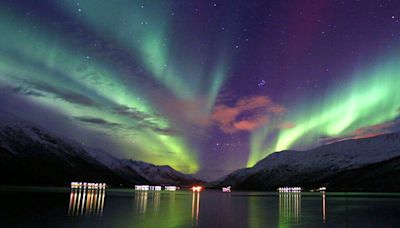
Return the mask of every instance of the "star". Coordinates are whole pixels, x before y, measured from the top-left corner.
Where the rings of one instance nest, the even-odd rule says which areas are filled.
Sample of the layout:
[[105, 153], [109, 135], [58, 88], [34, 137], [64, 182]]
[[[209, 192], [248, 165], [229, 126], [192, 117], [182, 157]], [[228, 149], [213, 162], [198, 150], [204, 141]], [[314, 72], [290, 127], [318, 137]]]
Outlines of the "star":
[[261, 88], [266, 86], [266, 81], [264, 80], [262, 80], [257, 84], [259, 88]]
[[[10, 96], [18, 95], [19, 103], [1, 95], [0, 106], [12, 104], [11, 111], [34, 121], [42, 116], [28, 114], [32, 108], [35, 114], [52, 109], [57, 121], [56, 127], [43, 120], [46, 126], [58, 130], [71, 129], [71, 137], [81, 143], [79, 136], [85, 134], [88, 146], [103, 147], [121, 151], [121, 156], [147, 160], [176, 167], [193, 166], [192, 173], [214, 164], [225, 168], [230, 161], [212, 159], [215, 154], [238, 152], [237, 163], [255, 162], [278, 149], [310, 148], [316, 145], [320, 135], [331, 134], [344, 135], [348, 131], [397, 119], [398, 92], [394, 86], [400, 82], [398, 75], [400, 54], [395, 52], [398, 25], [400, 21], [396, 9], [400, 8], [400, 1], [387, 0], [372, 4], [357, 4], [358, 10], [339, 10], [354, 4], [344, 0], [345, 5], [335, 1], [309, 8], [303, 3], [282, 4], [279, 0], [265, 2], [260, 0], [247, 4], [227, 4], [214, 0], [207, 3], [188, 1], [177, 3], [166, 1], [154, 1], [149, 5], [144, 1], [109, 1], [105, 4], [90, 5], [82, 0], [75, 0], [56, 5], [62, 14], [58, 16], [48, 10], [56, 7], [49, 1], [43, 1], [40, 7], [32, 7], [30, 1], [3, 1], [2, 6], [8, 12], [0, 15], [4, 39], [0, 39], [0, 46], [8, 50], [0, 57], [6, 61], [0, 68], [0, 91]], [[341, 126], [342, 116], [337, 110], [347, 110], [350, 103], [352, 113]], [[373, 104], [375, 95], [387, 98]], [[290, 121], [295, 123], [281, 126], [279, 122]], [[106, 140], [96, 140], [98, 134], [104, 136]], [[71, 119], [81, 125], [69, 125]], [[321, 116], [330, 120], [320, 121]], [[167, 156], [157, 157], [164, 152]]]

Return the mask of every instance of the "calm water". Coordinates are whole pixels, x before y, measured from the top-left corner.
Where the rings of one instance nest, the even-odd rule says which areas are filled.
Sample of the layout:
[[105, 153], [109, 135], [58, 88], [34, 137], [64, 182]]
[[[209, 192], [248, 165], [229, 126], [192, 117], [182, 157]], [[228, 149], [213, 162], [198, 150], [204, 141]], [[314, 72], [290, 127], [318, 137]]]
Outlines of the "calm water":
[[209, 190], [198, 193], [193, 193], [189, 191], [165, 192], [142, 192], [129, 190], [83, 191], [71, 191], [67, 189], [33, 188], [2, 188], [0, 192], [0, 227], [105, 227], [253, 227], [400, 227], [400, 194], [394, 194], [320, 193], [286, 194], [259, 192], [241, 192], [225, 193]]

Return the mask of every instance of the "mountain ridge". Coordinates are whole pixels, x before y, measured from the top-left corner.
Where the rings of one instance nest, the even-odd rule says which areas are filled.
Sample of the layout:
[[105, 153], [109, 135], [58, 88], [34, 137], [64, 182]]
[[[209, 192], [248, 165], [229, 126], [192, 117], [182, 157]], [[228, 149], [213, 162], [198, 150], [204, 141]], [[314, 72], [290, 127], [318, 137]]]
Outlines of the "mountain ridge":
[[[209, 183], [209, 187], [220, 187], [230, 185], [238, 189], [267, 190], [276, 190], [277, 187], [286, 186], [300, 186], [310, 188], [315, 188], [321, 185], [329, 186], [331, 190], [339, 190], [364, 189], [375, 190], [367, 186], [361, 186], [362, 183], [355, 184], [348, 181], [340, 186], [337, 183], [341, 173], [350, 172], [357, 173], [361, 169], [367, 169], [369, 165], [377, 164], [377, 170], [388, 172], [384, 167], [380, 167], [387, 161], [394, 159], [392, 166], [397, 168], [397, 161], [400, 165], [400, 159], [396, 160], [400, 155], [400, 133], [396, 132], [377, 136], [369, 138], [345, 140], [321, 146], [310, 150], [302, 151], [294, 151], [290, 150], [273, 153], [256, 163], [253, 167], [240, 169], [233, 172], [213, 182]], [[399, 183], [391, 189], [400, 189]], [[363, 170], [364, 176], [368, 175], [366, 170]], [[390, 187], [385, 187], [384, 191], [389, 191]], [[369, 167], [371, 173], [373, 167]], [[359, 178], [367, 178], [359, 176]]]
[[70, 139], [66, 139], [46, 131], [35, 126], [28, 126], [26, 122], [15, 122], [11, 123], [3, 120], [0, 123], [0, 185], [56, 185], [67, 186], [71, 181], [104, 182], [116, 186], [129, 186], [135, 184], [155, 184], [188, 185], [194, 183], [201, 183], [203, 182], [187, 174], [183, 174], [168, 166], [159, 166], [144, 162], [118, 158], [102, 150], [90, 148], [82, 145]]

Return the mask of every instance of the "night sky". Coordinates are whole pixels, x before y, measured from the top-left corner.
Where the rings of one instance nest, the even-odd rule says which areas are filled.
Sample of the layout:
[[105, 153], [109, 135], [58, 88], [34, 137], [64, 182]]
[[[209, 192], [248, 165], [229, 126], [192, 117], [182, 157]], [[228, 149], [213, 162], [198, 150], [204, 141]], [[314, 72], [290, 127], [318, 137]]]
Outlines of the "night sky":
[[345, 139], [367, 137], [400, 130], [400, 1], [322, 1], [264, 1], [199, 1], [67, 0], [0, 0], [0, 105], [2, 115], [22, 119], [87, 146], [103, 149], [121, 158], [130, 158], [172, 167], [183, 172], [196, 174], [199, 178], [214, 179], [238, 168], [249, 167], [272, 152], [290, 149], [302, 150]]

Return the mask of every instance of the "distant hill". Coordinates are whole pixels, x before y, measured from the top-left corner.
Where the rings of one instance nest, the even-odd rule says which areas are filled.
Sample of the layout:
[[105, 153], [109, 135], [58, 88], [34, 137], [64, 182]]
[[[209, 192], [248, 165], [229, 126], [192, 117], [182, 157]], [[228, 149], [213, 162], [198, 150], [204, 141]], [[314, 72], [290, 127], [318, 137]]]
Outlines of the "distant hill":
[[240, 169], [209, 184], [210, 187], [219, 187], [231, 185], [233, 189], [264, 190], [275, 190], [279, 187], [286, 186], [298, 186], [310, 189], [325, 186], [332, 191], [400, 191], [400, 133], [392, 133], [369, 138], [361, 139], [355, 139], [337, 142], [310, 150], [304, 151], [284, 151], [274, 153], [261, 160], [254, 166], [250, 168]]
[[195, 183], [203, 183], [189, 175], [183, 174], [175, 170], [168, 166], [159, 166], [139, 161], [135, 161], [123, 159], [119, 159], [102, 150], [85, 147], [71, 140], [61, 138], [36, 127], [23, 124], [0, 121], [0, 185], [25, 185], [68, 186], [71, 181], [102, 182], [116, 186], [130, 186], [136, 184], [154, 184], [187, 185]]

